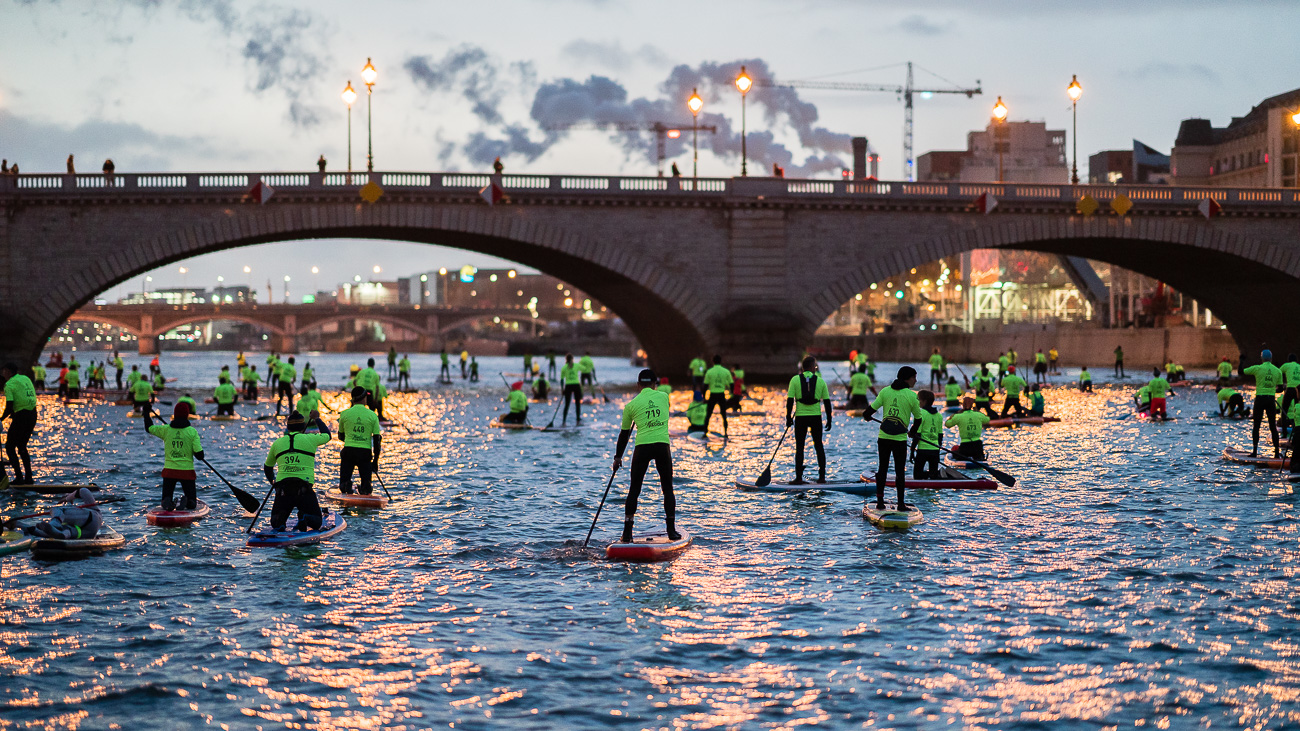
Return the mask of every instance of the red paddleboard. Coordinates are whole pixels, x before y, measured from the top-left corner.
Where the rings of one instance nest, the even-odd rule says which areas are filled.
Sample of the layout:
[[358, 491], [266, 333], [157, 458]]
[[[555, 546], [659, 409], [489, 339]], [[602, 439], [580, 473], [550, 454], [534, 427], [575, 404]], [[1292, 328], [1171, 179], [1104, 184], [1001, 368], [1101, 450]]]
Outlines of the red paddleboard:
[[195, 510], [165, 510], [160, 507], [154, 507], [146, 513], [146, 520], [148, 524], [160, 527], [185, 527], [206, 516], [211, 512], [209, 506], [201, 500], [197, 500]]
[[665, 533], [635, 535], [630, 543], [616, 542], [607, 546], [607, 558], [612, 560], [645, 563], [669, 560], [683, 552], [692, 542], [693, 536], [685, 531], [679, 531], [681, 538], [672, 541]]
[[1059, 422], [1060, 418], [1051, 416], [1044, 416], [1042, 417], [1010, 417], [994, 419], [990, 420], [986, 426], [990, 428], [1007, 427], [1018, 425], [1040, 425], [1051, 422]]

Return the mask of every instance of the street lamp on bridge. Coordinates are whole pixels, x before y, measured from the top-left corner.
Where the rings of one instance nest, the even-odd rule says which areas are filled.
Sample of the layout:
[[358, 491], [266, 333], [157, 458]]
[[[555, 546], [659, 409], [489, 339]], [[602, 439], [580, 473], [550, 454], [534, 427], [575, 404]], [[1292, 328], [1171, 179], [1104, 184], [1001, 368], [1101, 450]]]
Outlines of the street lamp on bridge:
[[367, 114], [368, 136], [368, 148], [367, 171], [373, 173], [373, 135], [371, 109], [371, 99], [373, 92], [373, 87], [377, 77], [377, 71], [368, 56], [367, 63], [362, 70], [362, 77], [367, 87]]
[[741, 173], [742, 177], [747, 176], [747, 144], [746, 121], [746, 101], [747, 93], [751, 88], [753, 83], [752, 78], [746, 73], [746, 69], [743, 64], [739, 76], [735, 79], [735, 84], [742, 96], [742, 168]]
[[704, 102], [698, 94], [698, 89], [696, 87], [687, 102], [687, 105], [693, 116], [693, 181], [697, 180], [698, 174], [698, 115], [702, 108]]
[[283, 279], [284, 279], [284, 300], [285, 304], [289, 303], [290, 294], [289, 289], [289, 284], [291, 280], [289, 275], [285, 275]]
[[342, 94], [342, 98], [347, 106], [348, 113], [347, 136], [347, 170], [349, 174], [348, 182], [350, 183], [350, 174], [352, 170], [352, 146], [351, 123], [351, 114], [352, 106], [356, 99], [357, 95], [349, 80]]
[[995, 133], [995, 142], [998, 152], [998, 183], [1003, 182], [1004, 178], [1003, 156], [1004, 150], [1005, 125], [1009, 111], [1007, 107], [999, 96], [992, 110], [992, 114], [995, 125], [994, 129]]
[[1070, 84], [1067, 88], [1067, 93], [1072, 101], [1073, 127], [1073, 156], [1071, 180], [1073, 185], [1079, 185], [1079, 180], [1077, 169], [1078, 154], [1077, 143], [1077, 102], [1082, 93], [1082, 88], [1077, 79], [1077, 75], [1072, 75], [1072, 80]]

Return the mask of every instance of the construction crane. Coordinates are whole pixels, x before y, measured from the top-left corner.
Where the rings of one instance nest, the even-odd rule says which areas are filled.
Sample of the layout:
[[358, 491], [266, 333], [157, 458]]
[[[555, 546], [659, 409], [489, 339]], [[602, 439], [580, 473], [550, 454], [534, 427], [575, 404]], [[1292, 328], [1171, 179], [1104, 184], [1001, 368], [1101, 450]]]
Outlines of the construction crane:
[[778, 88], [882, 92], [891, 92], [903, 96], [905, 108], [905, 118], [903, 152], [906, 169], [906, 179], [910, 181], [914, 180], [913, 129], [913, 98], [915, 94], [964, 94], [968, 99], [983, 92], [978, 79], [974, 88], [925, 89], [915, 89], [913, 79], [913, 63], [908, 61], [905, 86], [848, 82], [806, 81], [799, 80], [786, 82], [779, 82], [772, 80], [760, 80], [755, 83], [760, 86]]
[[646, 123], [638, 122], [587, 122], [546, 125], [544, 129], [557, 131], [580, 130], [654, 132], [656, 136], [658, 176], [663, 178], [666, 153], [666, 139], [678, 139], [683, 132], [695, 129], [701, 132], [717, 133], [716, 125], [670, 125], [659, 122]]

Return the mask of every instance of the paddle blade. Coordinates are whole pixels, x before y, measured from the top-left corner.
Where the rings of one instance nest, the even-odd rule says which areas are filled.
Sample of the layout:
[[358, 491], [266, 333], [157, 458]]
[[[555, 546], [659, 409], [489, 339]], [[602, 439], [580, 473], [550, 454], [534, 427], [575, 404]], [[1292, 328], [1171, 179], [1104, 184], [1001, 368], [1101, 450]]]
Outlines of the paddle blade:
[[981, 465], [995, 480], [1008, 487], [1014, 487], [1016, 483], [1016, 478], [1009, 474], [996, 469], [986, 464]]
[[236, 498], [245, 511], [251, 513], [257, 511], [260, 505], [256, 498], [249, 493], [231, 485], [231, 489]]
[[770, 484], [772, 478], [770, 466], [763, 471], [763, 472], [756, 480], [754, 484], [758, 487], [764, 487]]

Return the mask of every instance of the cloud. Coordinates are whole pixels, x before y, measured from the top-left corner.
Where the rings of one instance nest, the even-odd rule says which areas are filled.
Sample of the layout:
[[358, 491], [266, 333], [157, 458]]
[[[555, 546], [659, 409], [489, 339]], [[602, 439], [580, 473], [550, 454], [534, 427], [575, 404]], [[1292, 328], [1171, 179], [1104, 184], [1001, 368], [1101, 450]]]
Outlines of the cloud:
[[924, 36], [932, 36], [941, 34], [946, 31], [946, 26], [929, 21], [924, 16], [917, 14], [906, 16], [899, 24], [899, 29], [907, 33]]
[[561, 50], [561, 55], [575, 62], [586, 64], [599, 64], [613, 70], [625, 70], [638, 61], [650, 65], [665, 66], [671, 63], [664, 53], [654, 46], [646, 44], [634, 51], [625, 50], [620, 41], [602, 42], [579, 39], [566, 44]]
[[[176, 157], [216, 156], [219, 152], [203, 138], [159, 134], [134, 123], [91, 121], [72, 127], [26, 119], [0, 109], [0, 156], [19, 164], [23, 172], [65, 171], [66, 154], [76, 154], [79, 170], [97, 172], [104, 158], [112, 158], [119, 172], [140, 171], [162, 171], [172, 169], [171, 160]], [[220, 151], [228, 156], [230, 151]]]
[[1220, 84], [1220, 78], [1218, 74], [1207, 66], [1198, 63], [1184, 64], [1177, 64], [1165, 62], [1151, 62], [1136, 68], [1133, 72], [1133, 77], [1140, 80], [1147, 80], [1162, 78], [1188, 79], [1210, 84]]
[[321, 122], [321, 112], [318, 106], [308, 104], [304, 99], [322, 64], [320, 56], [313, 48], [311, 32], [317, 23], [311, 15], [305, 12], [268, 7], [256, 12], [256, 17], [246, 21], [243, 31], [247, 38], [240, 54], [255, 70], [255, 79], [251, 88], [259, 93], [274, 89], [282, 91], [289, 100], [289, 119], [297, 127], [313, 127]]

